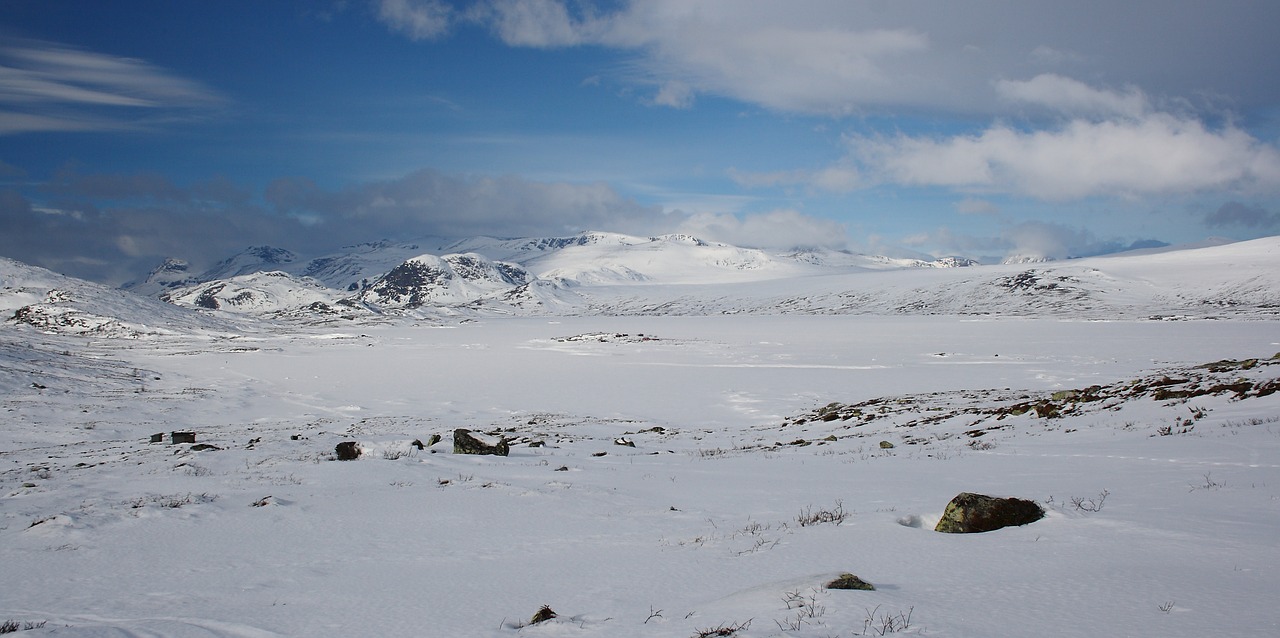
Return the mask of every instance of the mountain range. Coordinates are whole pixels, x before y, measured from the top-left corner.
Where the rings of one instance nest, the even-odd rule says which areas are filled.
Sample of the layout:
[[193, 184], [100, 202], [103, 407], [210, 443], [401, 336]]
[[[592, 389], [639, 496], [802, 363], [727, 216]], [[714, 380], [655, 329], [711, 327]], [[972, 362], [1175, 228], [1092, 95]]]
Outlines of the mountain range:
[[1280, 313], [1280, 236], [1223, 245], [1130, 253], [1055, 262], [983, 265], [959, 257], [935, 260], [899, 259], [823, 249], [770, 252], [676, 235], [645, 238], [605, 232], [587, 232], [567, 237], [502, 239], [486, 237], [358, 244], [330, 254], [307, 258], [277, 247], [253, 246], [197, 274], [182, 260], [168, 259], [143, 279], [121, 287], [130, 294], [6, 260], [0, 263], [0, 309], [16, 321], [55, 331], [135, 336], [173, 327], [224, 329], [232, 323], [255, 320], [279, 320], [305, 323], [511, 315], [928, 314], [1071, 317], [1092, 319], [1209, 316], [1274, 316]]

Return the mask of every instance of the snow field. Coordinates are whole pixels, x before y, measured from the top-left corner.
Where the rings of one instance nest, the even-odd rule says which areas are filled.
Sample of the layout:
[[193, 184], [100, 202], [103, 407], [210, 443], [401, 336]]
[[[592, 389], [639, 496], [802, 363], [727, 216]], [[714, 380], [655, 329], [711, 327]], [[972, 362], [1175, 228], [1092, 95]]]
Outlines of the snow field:
[[[964, 402], [995, 400], [975, 391], [1042, 393], [1121, 381], [1175, 367], [1280, 352], [1274, 322], [1096, 322], [847, 317], [488, 319], [447, 328], [372, 326], [358, 332], [264, 333], [230, 341], [177, 338], [122, 342], [42, 337], [31, 342], [41, 356], [19, 360], [21, 344], [7, 342], [3, 432], [0, 443], [0, 559], [10, 577], [0, 592], [0, 618], [48, 623], [27, 635], [142, 636], [689, 636], [706, 629], [751, 623], [737, 636], [876, 636], [885, 618], [910, 613], [906, 635], [959, 636], [1058, 635], [1275, 635], [1280, 618], [1272, 603], [1280, 560], [1280, 394], [1234, 402], [1224, 394], [1168, 403], [1145, 400], [1060, 419], [1012, 416], [979, 439], [961, 435], [976, 418], [961, 415], [930, 425], [899, 427]], [[1032, 525], [976, 535], [944, 535], [930, 531], [947, 501], [961, 490], [1016, 496], [1047, 503], [1050, 516]], [[910, 395], [920, 404], [859, 426], [841, 421], [782, 424], [826, 404]], [[515, 441], [507, 458], [452, 455], [449, 437], [457, 427], [504, 432]], [[218, 451], [147, 442], [151, 433], [190, 430]], [[847, 570], [878, 586], [875, 592], [827, 591], [821, 585]], [[352, 463], [329, 460], [334, 444], [358, 440], [366, 454]], [[844, 512], [842, 522], [801, 526], [799, 516], [817, 510]], [[561, 339], [590, 333], [657, 336], [657, 341]], [[1159, 436], [1158, 428], [1187, 418], [1202, 409], [1190, 432]], [[519, 629], [545, 603], [561, 617]], [[436, 433], [445, 440], [422, 452], [408, 444]], [[1102, 500], [1097, 512], [1076, 508], [1072, 498]], [[1248, 374], [1275, 377], [1273, 366]]]

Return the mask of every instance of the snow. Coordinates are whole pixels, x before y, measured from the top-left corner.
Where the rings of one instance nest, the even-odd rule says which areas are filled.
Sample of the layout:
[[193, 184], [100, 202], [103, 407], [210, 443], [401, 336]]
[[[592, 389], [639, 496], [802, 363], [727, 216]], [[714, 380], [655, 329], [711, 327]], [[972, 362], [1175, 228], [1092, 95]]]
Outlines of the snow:
[[[131, 326], [152, 324], [129, 337], [42, 329], [10, 320], [0, 325], [0, 561], [8, 578], [0, 592], [0, 619], [45, 624], [20, 635], [121, 636], [686, 636], [739, 626], [736, 637], [881, 635], [968, 636], [1277, 635], [1280, 549], [1280, 394], [1257, 391], [1280, 378], [1280, 329], [1263, 305], [1276, 294], [1269, 245], [1235, 246], [1034, 266], [1042, 281], [1070, 274], [1126, 300], [1124, 317], [1057, 303], [1002, 313], [986, 283], [1027, 271], [1023, 266], [848, 274], [888, 299], [930, 298], [989, 309], [993, 315], [891, 312], [787, 314], [768, 303], [784, 296], [821, 308], [844, 291], [845, 274], [725, 284], [578, 287], [597, 300], [628, 298], [602, 317], [583, 314], [581, 304], [562, 316], [435, 315], [319, 326], [179, 309], [0, 260], [0, 305], [8, 315], [33, 304], [71, 308]], [[968, 536], [932, 532], [948, 500], [963, 490], [1037, 500], [1049, 515], [1030, 525]], [[1058, 419], [998, 409], [1092, 386], [1114, 389], [1114, 398], [1074, 404]], [[1205, 390], [1217, 383], [1248, 383], [1254, 394], [1212, 393], [1163, 400], [1119, 391], [1166, 377]], [[509, 457], [452, 455], [452, 432], [459, 427], [512, 442]], [[1178, 295], [1254, 300], [1253, 305], [1221, 305], [1174, 322], [1149, 318], [1181, 303]], [[852, 572], [878, 588], [869, 592], [824, 589], [841, 572]], [[342, 441], [356, 441], [364, 454], [353, 462], [331, 460]], [[675, 298], [687, 316], [619, 312], [659, 307]], [[832, 402], [864, 415], [856, 418], [814, 418]], [[843, 513], [840, 522], [801, 525], [804, 513]], [[193, 431], [203, 448], [168, 442], [173, 431]], [[919, 292], [939, 275], [970, 284]], [[527, 625], [543, 604], [559, 617]]]

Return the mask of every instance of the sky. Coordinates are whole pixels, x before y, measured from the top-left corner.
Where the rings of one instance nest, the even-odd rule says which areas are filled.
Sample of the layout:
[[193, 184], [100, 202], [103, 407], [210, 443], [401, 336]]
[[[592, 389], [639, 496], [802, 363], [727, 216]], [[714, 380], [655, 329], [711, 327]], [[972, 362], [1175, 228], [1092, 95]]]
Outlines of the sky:
[[725, 0], [228, 0], [216, 2], [7, 0], [0, 7], [0, 255], [113, 285], [137, 278], [169, 256], [205, 267], [250, 245], [271, 245], [314, 256], [359, 242], [439, 236], [563, 236], [590, 229], [648, 236], [678, 232], [744, 246], [767, 248], [825, 247], [896, 256], [1077, 257], [1139, 247], [1280, 235], [1280, 4], [1270, 0], [993, 1]]

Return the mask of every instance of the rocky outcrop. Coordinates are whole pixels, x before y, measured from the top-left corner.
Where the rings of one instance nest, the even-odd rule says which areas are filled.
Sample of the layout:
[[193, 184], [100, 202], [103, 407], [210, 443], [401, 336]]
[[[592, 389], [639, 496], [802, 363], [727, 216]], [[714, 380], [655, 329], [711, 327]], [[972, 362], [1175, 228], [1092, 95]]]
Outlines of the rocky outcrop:
[[466, 429], [458, 429], [454, 431], [454, 454], [465, 454], [488, 455], [509, 456], [509, 442], [504, 438], [500, 438], [497, 444], [489, 444], [473, 435]]
[[1001, 498], [965, 492], [958, 495], [949, 502], [941, 519], [935, 527], [935, 531], [947, 533], [977, 533], [991, 531], [1006, 527], [1024, 525], [1040, 520], [1045, 514], [1043, 508], [1033, 501], [1015, 498]]

